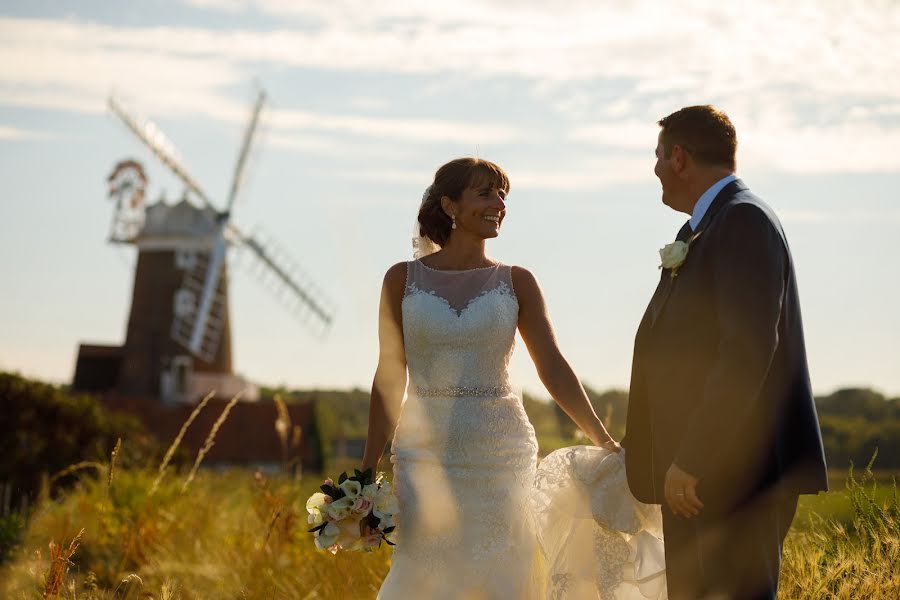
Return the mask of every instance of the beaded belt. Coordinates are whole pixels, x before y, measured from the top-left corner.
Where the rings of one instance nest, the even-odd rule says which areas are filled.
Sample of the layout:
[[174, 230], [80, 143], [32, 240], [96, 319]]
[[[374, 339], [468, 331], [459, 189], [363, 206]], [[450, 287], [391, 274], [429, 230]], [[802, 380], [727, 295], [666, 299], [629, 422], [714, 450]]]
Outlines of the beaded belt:
[[461, 386], [437, 388], [430, 388], [416, 387], [418, 397], [502, 397], [511, 394], [512, 389], [509, 384], [486, 387]]

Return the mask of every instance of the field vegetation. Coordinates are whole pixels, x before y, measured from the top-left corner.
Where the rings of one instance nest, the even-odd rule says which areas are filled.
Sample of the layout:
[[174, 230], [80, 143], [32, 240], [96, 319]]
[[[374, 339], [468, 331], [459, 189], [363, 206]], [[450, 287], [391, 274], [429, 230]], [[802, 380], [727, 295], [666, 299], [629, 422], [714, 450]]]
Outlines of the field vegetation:
[[[161, 452], [134, 423], [104, 414], [83, 397], [76, 412], [97, 425], [82, 447], [71, 441], [63, 443], [64, 459], [53, 455], [54, 436], [74, 435], [73, 413], [64, 411], [67, 429], [39, 422], [61, 414], [47, 407], [29, 414], [29, 427], [46, 437], [25, 467], [18, 468], [6, 457], [5, 473], [21, 473], [35, 489], [19, 507], [5, 495], [0, 516], [0, 597], [12, 599], [69, 598], [79, 600], [134, 598], [185, 599], [290, 599], [373, 598], [390, 565], [391, 551], [386, 546], [372, 553], [331, 555], [317, 551], [307, 530], [305, 500], [319, 486], [322, 474], [307, 474], [299, 480], [284, 472], [268, 473], [245, 469], [201, 469], [195, 476], [191, 472], [194, 457], [176, 457], [160, 474]], [[897, 457], [882, 453], [871, 463], [832, 472], [832, 492], [803, 498], [785, 547], [780, 599], [856, 598], [893, 599], [900, 597], [900, 509], [894, 477]], [[550, 404], [526, 396], [526, 408], [539, 433], [543, 453], [578, 441], [567, 422]], [[620, 392], [592, 393], [596, 407], [618, 437], [627, 396]], [[64, 391], [33, 383], [48, 405], [70, 402]], [[30, 383], [8, 378], [0, 380], [25, 398]], [[850, 445], [852, 436], [845, 439], [848, 453], [867, 448], [865, 444]], [[354, 415], [353, 401], [341, 403], [341, 410]], [[352, 466], [331, 461], [327, 472]], [[340, 419], [324, 419], [324, 427], [339, 427]], [[30, 430], [16, 429], [20, 442]], [[25, 450], [9, 447], [21, 457], [29, 456]], [[48, 465], [40, 465], [40, 456], [48, 457]]]

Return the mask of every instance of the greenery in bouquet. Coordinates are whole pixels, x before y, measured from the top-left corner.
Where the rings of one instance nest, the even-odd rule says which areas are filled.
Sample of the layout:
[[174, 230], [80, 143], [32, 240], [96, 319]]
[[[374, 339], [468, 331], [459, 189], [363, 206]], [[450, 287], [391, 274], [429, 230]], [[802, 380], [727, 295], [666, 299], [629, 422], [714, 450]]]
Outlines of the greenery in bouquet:
[[397, 501], [390, 482], [386, 481], [382, 473], [373, 478], [372, 468], [362, 472], [355, 469], [353, 477], [341, 472], [336, 485], [330, 477], [324, 481], [320, 492], [316, 492], [307, 500], [308, 522], [313, 527], [308, 531], [313, 533], [317, 549], [336, 553], [340, 550], [371, 551], [381, 546], [382, 540], [389, 545], [394, 545], [393, 535], [395, 528], [394, 517], [398, 511]]

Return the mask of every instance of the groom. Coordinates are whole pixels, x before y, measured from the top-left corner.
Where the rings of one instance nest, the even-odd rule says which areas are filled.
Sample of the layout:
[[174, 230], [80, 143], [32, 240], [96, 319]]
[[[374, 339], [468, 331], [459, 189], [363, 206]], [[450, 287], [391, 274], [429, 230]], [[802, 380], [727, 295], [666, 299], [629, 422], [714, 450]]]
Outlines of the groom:
[[781, 548], [797, 506], [798, 495], [827, 489], [824, 453], [808, 371], [795, 272], [785, 235], [776, 215], [735, 176], [736, 133], [728, 117], [710, 105], [684, 108], [660, 120], [655, 173], [662, 185], [662, 201], [671, 208], [690, 216], [673, 243], [663, 249], [662, 277], [636, 334], [625, 440], [627, 475], [632, 494], [644, 503], [662, 503], [669, 596], [672, 600], [707, 598], [775, 598], [780, 567]]

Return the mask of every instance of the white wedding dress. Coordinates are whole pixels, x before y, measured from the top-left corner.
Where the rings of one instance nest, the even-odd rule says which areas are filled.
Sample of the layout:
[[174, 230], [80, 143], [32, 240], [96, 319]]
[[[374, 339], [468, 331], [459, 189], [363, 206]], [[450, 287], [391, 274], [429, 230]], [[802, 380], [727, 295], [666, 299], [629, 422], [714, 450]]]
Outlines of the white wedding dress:
[[436, 271], [415, 260], [408, 264], [407, 283], [402, 305], [403, 333], [410, 381], [392, 445], [395, 490], [401, 507], [391, 567], [379, 593], [380, 600], [433, 599], [533, 599], [666, 598], [659, 509], [638, 503], [628, 492], [622, 456], [596, 447], [579, 446], [558, 450], [537, 464], [538, 445], [520, 399], [511, 392], [507, 370], [517, 328], [518, 305], [508, 265], [461, 271]]

